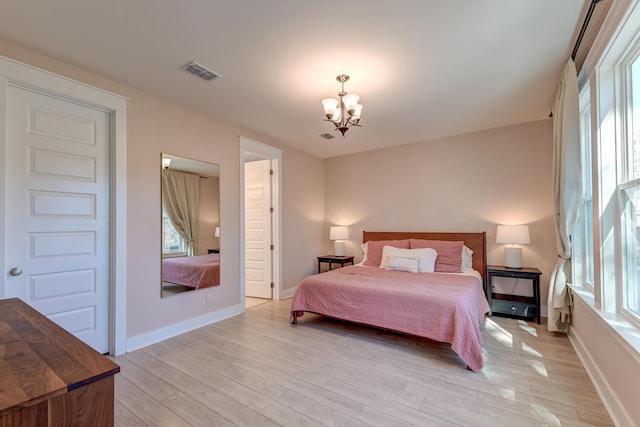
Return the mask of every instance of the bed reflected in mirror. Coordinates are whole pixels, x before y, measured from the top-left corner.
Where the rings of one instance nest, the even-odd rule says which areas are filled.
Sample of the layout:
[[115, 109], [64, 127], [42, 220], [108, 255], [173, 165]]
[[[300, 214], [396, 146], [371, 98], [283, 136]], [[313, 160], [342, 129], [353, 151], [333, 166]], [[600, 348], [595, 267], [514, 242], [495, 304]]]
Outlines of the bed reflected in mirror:
[[161, 244], [162, 248], [161, 277], [161, 296], [166, 297], [196, 290], [220, 285], [220, 200], [219, 181], [220, 169], [219, 165], [162, 153], [161, 158]]

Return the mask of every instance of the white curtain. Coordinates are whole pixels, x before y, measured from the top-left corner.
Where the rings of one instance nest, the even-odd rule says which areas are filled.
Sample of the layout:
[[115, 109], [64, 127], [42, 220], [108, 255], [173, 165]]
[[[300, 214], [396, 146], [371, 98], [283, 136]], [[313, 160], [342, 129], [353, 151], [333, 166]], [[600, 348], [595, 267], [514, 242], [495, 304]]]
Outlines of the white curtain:
[[197, 246], [196, 237], [198, 235], [199, 197], [199, 175], [166, 169], [162, 173], [162, 201], [164, 208], [174, 227], [186, 243], [186, 249], [189, 256], [195, 255]]
[[570, 58], [564, 67], [556, 96], [554, 107], [553, 142], [553, 179], [555, 226], [558, 258], [551, 276], [548, 299], [548, 330], [553, 331], [566, 331], [570, 319], [571, 309], [571, 297], [567, 284], [567, 269], [571, 255], [571, 245], [570, 236], [579, 218], [583, 199], [582, 195], [579, 112], [579, 97], [576, 68], [574, 63]]

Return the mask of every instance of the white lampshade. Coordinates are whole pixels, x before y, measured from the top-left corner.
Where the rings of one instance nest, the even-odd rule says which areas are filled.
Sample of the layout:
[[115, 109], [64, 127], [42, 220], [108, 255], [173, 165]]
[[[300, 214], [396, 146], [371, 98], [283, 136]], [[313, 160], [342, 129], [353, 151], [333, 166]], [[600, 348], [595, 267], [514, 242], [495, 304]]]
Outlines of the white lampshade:
[[[496, 243], [513, 245], [520, 244], [530, 244], [530, 240], [529, 227], [526, 225], [499, 225], [497, 228], [496, 239]], [[504, 248], [505, 266], [509, 268], [522, 268], [522, 247], [508, 246]]]
[[359, 99], [359, 95], [352, 93], [347, 93], [343, 98], [343, 103], [347, 112], [351, 112], [351, 111], [355, 112], [358, 104]]
[[353, 118], [356, 119], [360, 119], [362, 111], [363, 105], [361, 104], [357, 104], [355, 113], [353, 114]]
[[496, 239], [496, 243], [503, 244], [530, 244], [530, 238], [529, 229], [528, 225], [498, 225], [497, 228]]
[[220, 237], [220, 227], [216, 227], [215, 230], [214, 236], [216, 237]]
[[349, 232], [348, 227], [344, 226], [334, 226], [330, 227], [330, 240], [344, 240], [349, 239]]
[[330, 229], [330, 240], [335, 240], [334, 247], [334, 252], [335, 256], [345, 256], [345, 245], [344, 240], [349, 239], [349, 234], [348, 227], [344, 226], [331, 226]]
[[341, 108], [337, 108], [334, 110], [333, 117], [330, 119], [335, 122], [339, 122], [340, 121], [341, 113]]
[[324, 109], [326, 115], [333, 115], [337, 107], [339, 102], [337, 99], [333, 98], [326, 98], [322, 100], [322, 102]]

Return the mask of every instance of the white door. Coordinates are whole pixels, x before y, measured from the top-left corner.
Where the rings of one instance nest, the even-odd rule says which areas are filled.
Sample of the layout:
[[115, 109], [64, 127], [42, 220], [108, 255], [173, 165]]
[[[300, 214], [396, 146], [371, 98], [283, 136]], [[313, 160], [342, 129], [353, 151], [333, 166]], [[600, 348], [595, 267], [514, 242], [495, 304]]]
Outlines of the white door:
[[272, 262], [273, 252], [271, 248], [272, 241], [271, 210], [271, 187], [270, 162], [268, 159], [245, 163], [245, 295], [250, 297], [267, 298], [272, 298]]
[[109, 210], [108, 173], [109, 113], [72, 102], [9, 86], [7, 109], [7, 154], [4, 165], [6, 188], [5, 243], [5, 298], [19, 297], [101, 353], [109, 351]]

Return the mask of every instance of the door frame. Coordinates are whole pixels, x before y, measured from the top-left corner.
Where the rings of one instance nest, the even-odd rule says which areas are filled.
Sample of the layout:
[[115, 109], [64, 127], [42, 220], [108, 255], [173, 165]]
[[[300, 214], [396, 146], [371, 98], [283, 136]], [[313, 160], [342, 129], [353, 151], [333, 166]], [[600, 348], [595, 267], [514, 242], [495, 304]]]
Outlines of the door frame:
[[[110, 120], [109, 161], [109, 222], [110, 226], [109, 253], [109, 353], [115, 356], [126, 352], [126, 234], [127, 230], [126, 169], [126, 118], [127, 98], [0, 55], [0, 153], [6, 153], [7, 145], [7, 132], [6, 113], [8, 90], [10, 86], [18, 87], [63, 100], [77, 103], [107, 112]], [[0, 177], [0, 240], [6, 241], [5, 227], [6, 221], [6, 173], [3, 162]], [[6, 280], [6, 272], [2, 273], [0, 280], [0, 299], [5, 298]], [[4, 249], [0, 253], [0, 265], [5, 266]]]
[[272, 300], [279, 300], [282, 292], [282, 208], [281, 197], [282, 191], [281, 180], [282, 150], [256, 141], [242, 136], [240, 136], [240, 256], [240, 294], [242, 307], [245, 308], [245, 219], [245, 163], [249, 155], [256, 155], [271, 160], [274, 172], [273, 177], [272, 198], [274, 202], [273, 230], [272, 231], [274, 248], [273, 255], [273, 268], [272, 270], [274, 285], [272, 296]]

